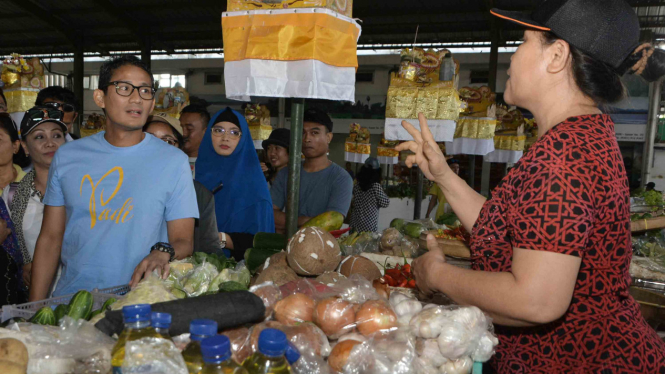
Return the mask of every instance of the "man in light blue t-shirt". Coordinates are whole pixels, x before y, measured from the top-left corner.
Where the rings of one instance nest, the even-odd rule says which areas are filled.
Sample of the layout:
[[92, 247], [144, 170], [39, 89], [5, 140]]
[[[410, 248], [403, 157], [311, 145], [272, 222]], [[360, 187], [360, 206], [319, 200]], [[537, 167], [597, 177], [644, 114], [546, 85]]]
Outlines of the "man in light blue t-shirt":
[[[298, 226], [302, 225], [315, 216], [330, 211], [336, 211], [346, 216], [350, 207], [352, 197], [353, 181], [348, 172], [328, 159], [329, 144], [333, 137], [333, 124], [328, 114], [320, 110], [312, 108], [304, 112], [302, 153], [305, 157], [300, 176]], [[286, 223], [286, 215], [284, 211], [286, 203], [288, 171], [285, 167], [277, 175], [271, 189], [276, 232], [285, 233]]]
[[134, 285], [145, 275], [156, 269], [166, 277], [170, 260], [188, 257], [193, 251], [194, 218], [199, 218], [196, 197], [187, 157], [184, 153], [149, 134], [143, 133], [142, 128], [154, 106], [154, 79], [146, 66], [133, 56], [124, 56], [104, 64], [100, 71], [99, 88], [93, 94], [97, 105], [104, 109], [106, 116], [106, 131], [62, 146], [55, 155], [51, 164], [44, 202], [45, 206], [42, 230], [36, 245], [31, 280], [30, 301], [46, 298], [60, 259], [62, 266], [62, 274], [55, 288], [54, 296], [72, 293], [82, 289], [104, 288], [127, 283]]

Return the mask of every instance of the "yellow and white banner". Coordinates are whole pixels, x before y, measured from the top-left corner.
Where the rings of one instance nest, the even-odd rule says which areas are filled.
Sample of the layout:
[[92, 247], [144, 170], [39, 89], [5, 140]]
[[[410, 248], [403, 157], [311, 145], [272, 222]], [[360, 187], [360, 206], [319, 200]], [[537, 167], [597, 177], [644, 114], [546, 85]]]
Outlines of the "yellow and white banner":
[[227, 12], [222, 14], [225, 65], [224, 69], [226, 97], [245, 101], [251, 96], [308, 98], [355, 101], [355, 75], [357, 67], [357, 41], [361, 32], [360, 26], [352, 19], [327, 9], [315, 8], [300, 8], [294, 9]]

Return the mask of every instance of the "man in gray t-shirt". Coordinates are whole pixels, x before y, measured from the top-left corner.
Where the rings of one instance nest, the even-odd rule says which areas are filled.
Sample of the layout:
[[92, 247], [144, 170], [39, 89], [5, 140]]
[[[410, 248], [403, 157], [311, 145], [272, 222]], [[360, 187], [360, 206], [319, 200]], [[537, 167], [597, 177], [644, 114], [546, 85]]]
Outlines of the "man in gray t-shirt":
[[[298, 226], [302, 225], [312, 218], [324, 212], [335, 211], [347, 216], [352, 198], [353, 181], [346, 170], [335, 164], [328, 159], [329, 144], [333, 137], [332, 130], [332, 120], [325, 112], [315, 109], [309, 109], [304, 113], [303, 136], [303, 155], [305, 156], [300, 177]], [[288, 171], [285, 167], [277, 175], [271, 189], [276, 228], [276, 232], [284, 232], [286, 225], [286, 215], [284, 211], [287, 197], [287, 187]]]

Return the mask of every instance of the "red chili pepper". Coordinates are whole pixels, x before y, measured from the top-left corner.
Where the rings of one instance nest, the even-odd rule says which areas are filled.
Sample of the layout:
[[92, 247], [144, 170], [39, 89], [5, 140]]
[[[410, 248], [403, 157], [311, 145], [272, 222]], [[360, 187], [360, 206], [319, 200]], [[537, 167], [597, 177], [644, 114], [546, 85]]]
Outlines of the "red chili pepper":
[[385, 269], [385, 274], [389, 275], [394, 278], [395, 277], [401, 275], [401, 274], [398, 269], [387, 269], [386, 271]]
[[411, 265], [409, 264], [405, 264], [402, 268], [404, 272], [410, 273], [411, 269]]
[[400, 283], [396, 286], [399, 287], [406, 287], [408, 282], [406, 278], [404, 278], [404, 279], [400, 281]]
[[416, 283], [415, 279], [413, 279], [408, 281], [407, 286], [409, 288], [414, 288], [416, 287]]
[[385, 281], [385, 283], [389, 285], [390, 287], [391, 285], [393, 288], [396, 283], [394, 279], [389, 275], [384, 275], [383, 277]]

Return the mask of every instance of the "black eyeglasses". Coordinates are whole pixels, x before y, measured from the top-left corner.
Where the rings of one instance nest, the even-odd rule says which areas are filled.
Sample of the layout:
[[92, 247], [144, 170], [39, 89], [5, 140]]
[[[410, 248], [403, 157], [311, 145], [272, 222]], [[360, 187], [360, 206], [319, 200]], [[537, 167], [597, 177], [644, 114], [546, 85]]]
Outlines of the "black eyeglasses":
[[140, 97], [145, 100], [150, 100], [154, 99], [155, 93], [155, 89], [150, 86], [135, 86], [130, 83], [119, 81], [113, 81], [115, 82], [110, 82], [108, 86], [114, 85], [116, 89], [116, 93], [121, 96], [126, 97], [131, 96], [134, 90], [138, 90]]
[[25, 117], [32, 121], [37, 122], [41, 121], [45, 119], [53, 119], [61, 121], [63, 117], [63, 112], [57, 109], [50, 109], [47, 107], [43, 107], [39, 108], [33, 108], [29, 110], [25, 113]]
[[48, 102], [50, 103], [45, 103], [42, 105], [52, 107], [56, 109], [61, 109], [63, 112], [68, 113], [74, 112], [76, 109], [73, 105], [64, 103], [63, 104], [56, 102]]

